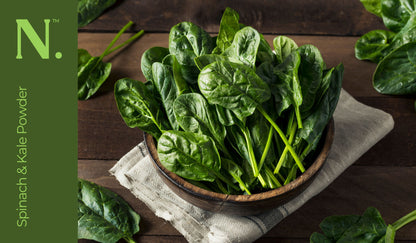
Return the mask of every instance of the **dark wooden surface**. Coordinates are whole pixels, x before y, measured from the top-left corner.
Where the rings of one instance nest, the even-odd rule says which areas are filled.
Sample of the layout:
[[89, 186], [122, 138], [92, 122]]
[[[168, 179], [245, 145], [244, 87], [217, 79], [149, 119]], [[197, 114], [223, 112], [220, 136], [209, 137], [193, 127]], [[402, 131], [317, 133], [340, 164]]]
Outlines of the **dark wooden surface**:
[[[349, 168], [325, 190], [283, 221], [261, 238], [257, 242], [308, 242], [308, 238], [312, 232], [318, 230], [320, 221], [327, 216], [335, 214], [360, 214], [369, 206], [377, 207], [388, 223], [393, 222], [416, 207], [416, 113], [414, 109], [414, 97], [397, 97], [381, 95], [372, 89], [371, 78], [376, 66], [375, 64], [356, 60], [354, 56], [354, 45], [359, 35], [373, 29], [384, 28], [382, 22], [376, 17], [366, 12], [359, 1], [311, 0], [292, 1], [288, 0], [271, 1], [201, 1], [119, 0], [114, 7], [108, 10], [98, 19], [86, 27], [79, 30], [79, 47], [89, 50], [91, 54], [100, 55], [114, 35], [130, 19], [136, 23], [135, 30], [143, 29], [147, 32], [142, 38], [121, 51], [106, 58], [105, 61], [111, 61], [113, 65], [112, 74], [97, 95], [86, 101], [79, 101], [78, 106], [78, 176], [106, 187], [122, 196], [141, 216], [140, 231], [134, 238], [140, 242], [186, 242], [184, 238], [167, 222], [157, 217], [141, 202], [109, 175], [108, 170], [126, 153], [134, 146], [144, 140], [140, 130], [127, 128], [117, 110], [112, 92], [115, 81], [124, 76], [143, 81], [139, 61], [143, 52], [151, 46], [168, 46], [168, 33], [171, 26], [181, 21], [192, 21], [213, 33], [218, 32], [218, 25], [222, 12], [227, 5], [239, 11], [242, 23], [253, 26], [264, 34], [269, 43], [278, 34], [288, 34], [300, 45], [308, 43], [316, 45], [321, 51], [328, 66], [333, 66], [340, 62], [344, 63], [345, 69], [343, 88], [361, 102], [392, 114], [395, 124], [394, 130], [361, 157], [354, 165]], [[416, 242], [416, 223], [399, 230], [396, 239], [400, 242]], [[127, 39], [131, 34], [123, 34], [122, 39]], [[92, 241], [79, 240], [84, 243]]]

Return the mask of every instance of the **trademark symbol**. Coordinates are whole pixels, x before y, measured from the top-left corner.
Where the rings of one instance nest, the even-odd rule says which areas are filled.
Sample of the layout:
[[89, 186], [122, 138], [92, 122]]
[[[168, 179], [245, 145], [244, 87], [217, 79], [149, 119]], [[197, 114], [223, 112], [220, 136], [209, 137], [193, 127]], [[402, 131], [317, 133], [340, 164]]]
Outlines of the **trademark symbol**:
[[52, 21], [52, 23], [59, 23], [60, 21], [60, 19], [57, 19], [53, 18]]

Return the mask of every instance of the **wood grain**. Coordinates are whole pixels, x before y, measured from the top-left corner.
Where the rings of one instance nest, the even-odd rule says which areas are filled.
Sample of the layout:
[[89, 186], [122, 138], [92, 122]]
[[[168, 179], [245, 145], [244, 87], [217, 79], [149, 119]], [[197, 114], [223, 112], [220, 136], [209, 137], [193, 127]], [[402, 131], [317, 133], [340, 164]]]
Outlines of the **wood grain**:
[[209, 1], [199, 0], [143, 0], [139, 1], [121, 0], [92, 23], [81, 29], [81, 31], [107, 31], [116, 32], [130, 20], [135, 23], [135, 30], [143, 29], [147, 32], [168, 32], [173, 25], [183, 21], [190, 21], [199, 25], [209, 32], [218, 32], [220, 20], [224, 9], [228, 6], [239, 12], [241, 23], [252, 26], [263, 33], [330, 35], [361, 35], [371, 30], [385, 28], [380, 18], [367, 12], [359, 1], [343, 0], [305, 0], [301, 1], [283, 0], [263, 0], [259, 1], [245, 0], [236, 1], [232, 0], [213, 0]]
[[[328, 187], [298, 210], [285, 219], [261, 238], [258, 242], [269, 242], [273, 239], [278, 242], [306, 242], [311, 233], [319, 229], [319, 224], [325, 216], [337, 214], [361, 214], [369, 205], [378, 208], [386, 222], [391, 223], [416, 208], [416, 179], [416, 167], [370, 166], [354, 166], [349, 168]], [[144, 204], [118, 183], [114, 177], [109, 175], [108, 171], [117, 161], [87, 160], [79, 160], [78, 167], [78, 176], [104, 186], [120, 195], [143, 217], [140, 224], [141, 230], [136, 239], [140, 239], [144, 242], [156, 242], [152, 236], [159, 236], [163, 239], [173, 242], [184, 242], [182, 237], [166, 237], [180, 234], [168, 223], [154, 215]], [[397, 235], [397, 240], [410, 241], [416, 239], [416, 224], [411, 224], [400, 230]], [[144, 236], [151, 236], [148, 238], [139, 238]]]

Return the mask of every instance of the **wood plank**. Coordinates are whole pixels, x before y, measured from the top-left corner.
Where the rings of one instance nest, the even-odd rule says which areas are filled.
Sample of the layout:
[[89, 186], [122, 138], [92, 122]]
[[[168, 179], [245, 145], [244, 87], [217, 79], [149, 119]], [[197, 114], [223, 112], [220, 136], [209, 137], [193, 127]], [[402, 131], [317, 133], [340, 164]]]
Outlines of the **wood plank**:
[[[363, 103], [383, 110], [393, 115], [396, 123], [395, 128], [390, 134], [356, 162], [362, 165], [381, 165], [412, 166], [416, 165], [414, 154], [416, 146], [416, 118], [413, 105], [414, 99], [381, 95], [374, 90], [371, 84], [371, 76], [376, 64], [355, 60], [353, 47], [357, 37], [290, 36], [300, 45], [311, 43], [319, 47], [328, 66], [333, 66], [340, 62], [344, 62], [345, 68], [343, 86], [347, 91]], [[111, 61], [113, 65], [112, 74], [97, 95], [86, 101], [78, 101], [78, 158], [83, 159], [118, 159], [143, 139], [141, 131], [137, 129], [131, 129], [126, 126], [120, 116], [114, 101], [113, 89], [115, 81], [123, 77], [128, 77], [139, 80], [145, 80], [140, 70], [140, 57], [145, 50], [152, 46], [167, 46], [168, 34], [146, 34], [141, 39], [114, 55], [109, 56], [105, 61]], [[79, 38], [79, 47], [87, 49], [94, 55], [100, 55], [112, 38], [114, 34], [90, 34], [80, 33]], [[125, 34], [120, 41], [127, 39], [132, 34]], [[266, 35], [266, 39], [271, 42], [274, 36]]]
[[[416, 208], [416, 179], [416, 167], [370, 166], [351, 166], [326, 189], [308, 202], [297, 211], [285, 219], [257, 242], [270, 242], [274, 239], [284, 242], [305, 242], [312, 232], [319, 230], [319, 224], [326, 216], [338, 214], [361, 214], [367, 207], [372, 206], [378, 208], [387, 223], [391, 223]], [[127, 201], [142, 218], [140, 225], [141, 230], [137, 237], [143, 242], [153, 242], [154, 236], [161, 236], [170, 242], [183, 242], [182, 237], [167, 237], [181, 235], [170, 224], [155, 216], [142, 202], [137, 199], [126, 189], [122, 187], [114, 177], [109, 175], [108, 171], [117, 161], [85, 160], [79, 160], [78, 167], [78, 176], [104, 186], [117, 193]], [[416, 222], [401, 229], [397, 235], [397, 240], [410, 241], [416, 241]]]
[[281, 0], [264, 0], [260, 2], [248, 0], [235, 1], [231, 0], [214, 0], [210, 1], [196, 0], [175, 1], [159, 0], [130, 1], [120, 1], [92, 23], [80, 30], [83, 31], [109, 31], [116, 32], [130, 20], [136, 23], [135, 30], [142, 29], [148, 32], [168, 32], [173, 25], [183, 21], [190, 21], [199, 25], [209, 32], [218, 32], [220, 19], [224, 10], [227, 6], [237, 10], [240, 15], [240, 22], [253, 27], [264, 33], [304, 34], [323, 35], [361, 35], [371, 30], [385, 28], [380, 18], [367, 12], [359, 1], [340, 0], [305, 0], [301, 1]]

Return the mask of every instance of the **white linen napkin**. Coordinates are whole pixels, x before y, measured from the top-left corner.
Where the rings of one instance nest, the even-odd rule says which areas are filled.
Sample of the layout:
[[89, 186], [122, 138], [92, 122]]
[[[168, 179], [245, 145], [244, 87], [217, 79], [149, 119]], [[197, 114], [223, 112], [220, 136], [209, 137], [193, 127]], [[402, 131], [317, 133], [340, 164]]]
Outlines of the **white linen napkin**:
[[219, 243], [252, 242], [260, 237], [282, 220], [324, 189], [347, 168], [352, 164], [369, 149], [393, 129], [394, 121], [390, 115], [382, 111], [365, 105], [357, 101], [343, 89], [338, 104], [334, 114], [335, 132], [334, 140], [327, 160], [323, 167], [310, 186], [300, 195], [283, 206], [255, 216], [233, 216], [210, 212], [199, 208], [190, 204], [179, 197], [164, 184], [152, 164], [151, 159], [143, 142], [135, 147], [123, 157], [110, 171], [122, 185], [131, 191], [138, 199], [142, 201], [158, 216], [168, 221], [190, 242], [206, 242]]

